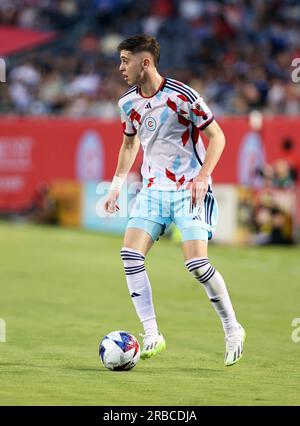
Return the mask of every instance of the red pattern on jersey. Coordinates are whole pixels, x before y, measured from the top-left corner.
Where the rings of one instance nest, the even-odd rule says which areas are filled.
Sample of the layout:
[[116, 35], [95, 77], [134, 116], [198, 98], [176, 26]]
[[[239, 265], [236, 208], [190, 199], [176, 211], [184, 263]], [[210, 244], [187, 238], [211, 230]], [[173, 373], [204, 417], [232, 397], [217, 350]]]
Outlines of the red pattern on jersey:
[[185, 126], [190, 126], [188, 125], [192, 122], [181, 115], [178, 115], [178, 119], [179, 123]]
[[176, 182], [176, 175], [172, 172], [166, 168], [165, 170], [166, 174], [167, 177], [174, 182]]
[[[188, 114], [188, 112], [182, 109], [179, 110], [179, 112], [177, 112], [177, 104], [169, 98], [168, 97], [167, 104], [174, 112], [175, 112], [179, 114]], [[179, 95], [178, 97], [180, 97]]]
[[130, 118], [132, 122], [135, 120], [141, 125], [141, 115], [134, 109], [132, 109], [130, 114]]
[[177, 106], [175, 102], [174, 102], [169, 98], [168, 97], [167, 104], [173, 111], [177, 112]]
[[183, 143], [183, 146], [185, 146], [188, 141], [190, 135], [189, 133], [189, 129], [187, 129], [183, 134], [181, 138]]
[[207, 117], [207, 113], [206, 113], [203, 111], [196, 108], [192, 108], [192, 112], [197, 116], [199, 116], [203, 117], [204, 121], [205, 120], [209, 117]]
[[[176, 103], [169, 98], [168, 97], [167, 104], [171, 109], [177, 113], [177, 114], [178, 122], [184, 126], [188, 127], [190, 125], [191, 121], [184, 117], [183, 114], [188, 114], [187, 112], [181, 109], [177, 112], [177, 107]], [[181, 139], [184, 147], [188, 141], [190, 135], [189, 130], [190, 129], [186, 129], [182, 135]], [[185, 101], [188, 101], [186, 97], [183, 95], [177, 95], [179, 98]], [[176, 180], [173, 179], [175, 182]]]
[[177, 181], [176, 185], [178, 190], [180, 187], [181, 186], [182, 186], [185, 181], [185, 177], [184, 175]]
[[175, 174], [166, 168], [165, 170], [166, 174], [167, 177], [171, 180], [176, 183], [177, 190], [178, 189], [182, 186], [185, 181], [185, 177], [183, 174], [177, 182], [176, 176]]
[[197, 143], [199, 138], [200, 132], [199, 128], [198, 128], [194, 126], [192, 132], [192, 136], [193, 142], [196, 144]]
[[154, 181], [155, 177], [152, 177], [148, 179], [148, 183], [147, 188], [150, 188], [154, 183]]
[[178, 98], [179, 98], [185, 102], [188, 102], [188, 99], [185, 95], [181, 94], [176, 96], [178, 96]]

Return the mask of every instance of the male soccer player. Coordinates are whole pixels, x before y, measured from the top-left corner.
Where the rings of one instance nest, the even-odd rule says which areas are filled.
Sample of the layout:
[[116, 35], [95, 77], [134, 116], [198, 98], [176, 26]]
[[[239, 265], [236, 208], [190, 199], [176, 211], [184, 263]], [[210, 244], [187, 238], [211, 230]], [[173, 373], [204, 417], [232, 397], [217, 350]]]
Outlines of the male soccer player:
[[[211, 175], [223, 151], [225, 140], [223, 133], [201, 96], [194, 90], [181, 82], [161, 76], [157, 70], [160, 54], [160, 46], [154, 37], [143, 35], [128, 37], [118, 47], [121, 63], [119, 69], [123, 77], [131, 87], [119, 100], [120, 111], [124, 134], [114, 178], [104, 208], [109, 213], [113, 213], [119, 208], [117, 204], [121, 187], [135, 159], [141, 142], [144, 152], [142, 169], [143, 187], [137, 196], [135, 207], [128, 223], [121, 255], [124, 265], [128, 288], [137, 313], [145, 332], [141, 354], [141, 359], [147, 359], [159, 353], [166, 348], [165, 340], [158, 329], [152, 298], [151, 286], [145, 267], [145, 257], [153, 244], [172, 221], [181, 229], [183, 242], [182, 246], [187, 269], [203, 286], [222, 323], [225, 334], [226, 349], [225, 354], [225, 365], [229, 366], [237, 362], [242, 355], [245, 332], [242, 326], [238, 323], [222, 276], [210, 263], [208, 256], [208, 242], [216, 225], [217, 213], [217, 205], [211, 189]], [[209, 142], [206, 152], [199, 133], [204, 133]]]

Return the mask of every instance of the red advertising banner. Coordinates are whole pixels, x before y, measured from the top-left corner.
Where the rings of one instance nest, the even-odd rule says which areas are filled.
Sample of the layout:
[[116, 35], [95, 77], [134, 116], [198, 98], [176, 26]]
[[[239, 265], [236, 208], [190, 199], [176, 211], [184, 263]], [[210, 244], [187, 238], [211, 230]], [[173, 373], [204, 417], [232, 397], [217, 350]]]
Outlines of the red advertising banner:
[[20, 51], [31, 48], [51, 40], [55, 37], [55, 33], [51, 31], [51, 32], [38, 31], [34, 30], [14, 27], [1, 25], [0, 30], [0, 55], [4, 56]]
[[[0, 118], [0, 211], [14, 211], [29, 207], [36, 192], [43, 183], [50, 184], [57, 180], [92, 181], [110, 180], [113, 176], [122, 139], [122, 133], [120, 121], [86, 120], [79, 120], [51, 118]], [[295, 150], [288, 154], [299, 168], [300, 164], [300, 118], [276, 117], [265, 119], [261, 133], [252, 131], [249, 127], [247, 118], [228, 118], [218, 120], [225, 134], [227, 143], [220, 164], [215, 170], [213, 177], [215, 183], [235, 183], [244, 184], [251, 183], [258, 177], [253, 175], [253, 171], [266, 163], [271, 163], [287, 154], [282, 152], [281, 146], [283, 141], [288, 138], [294, 142]], [[138, 170], [141, 163], [141, 152], [134, 166], [134, 170]]]
[[12, 211], [29, 207], [35, 193], [41, 184], [48, 183], [58, 180], [95, 181], [111, 179], [115, 169], [118, 153], [122, 139], [122, 130], [119, 122], [108, 122], [96, 120], [84, 120], [80, 121], [67, 119], [14, 118], [2, 119], [0, 121], [0, 211]]
[[[220, 165], [216, 167], [213, 176], [214, 181], [220, 183], [232, 183], [247, 184], [247, 175], [251, 174], [253, 168], [256, 168], [265, 164], [272, 164], [277, 160], [281, 158], [291, 159], [300, 172], [300, 118], [291, 118], [284, 116], [278, 116], [264, 119], [261, 131], [257, 132], [252, 130], [249, 126], [249, 120], [245, 117], [237, 117], [217, 119], [226, 137], [226, 146], [223, 152]], [[282, 145], [288, 138], [294, 143], [294, 149], [288, 153], [283, 151]]]

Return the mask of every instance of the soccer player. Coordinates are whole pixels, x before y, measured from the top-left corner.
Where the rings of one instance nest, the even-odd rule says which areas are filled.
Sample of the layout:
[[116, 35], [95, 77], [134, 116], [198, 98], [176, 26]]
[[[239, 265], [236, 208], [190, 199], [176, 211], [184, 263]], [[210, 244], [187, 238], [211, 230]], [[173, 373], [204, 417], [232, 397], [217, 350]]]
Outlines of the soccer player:
[[[145, 257], [153, 244], [173, 221], [181, 231], [183, 252], [187, 269], [203, 286], [206, 293], [222, 323], [225, 334], [225, 365], [229, 366], [237, 362], [242, 355], [245, 332], [242, 326], [238, 323], [222, 276], [210, 263], [208, 256], [208, 242], [216, 225], [217, 215], [217, 204], [212, 192], [211, 175], [222, 153], [225, 143], [224, 135], [208, 107], [198, 93], [190, 87], [174, 79], [162, 77], [157, 70], [160, 54], [160, 46], [155, 38], [147, 35], [136, 35], [128, 38], [120, 43], [118, 50], [120, 54], [120, 72], [130, 88], [119, 100], [120, 112], [124, 135], [116, 170], [104, 208], [110, 214], [118, 210], [118, 198], [123, 183], [135, 159], [141, 142], [144, 153], [142, 169], [143, 187], [137, 196], [136, 203], [128, 223], [121, 252], [128, 288], [137, 313], [145, 332], [141, 354], [141, 359], [147, 359], [159, 353], [166, 348], [165, 340], [159, 331], [153, 306], [151, 285], [145, 267]], [[200, 135], [201, 131], [208, 139], [208, 147], [205, 151]]]

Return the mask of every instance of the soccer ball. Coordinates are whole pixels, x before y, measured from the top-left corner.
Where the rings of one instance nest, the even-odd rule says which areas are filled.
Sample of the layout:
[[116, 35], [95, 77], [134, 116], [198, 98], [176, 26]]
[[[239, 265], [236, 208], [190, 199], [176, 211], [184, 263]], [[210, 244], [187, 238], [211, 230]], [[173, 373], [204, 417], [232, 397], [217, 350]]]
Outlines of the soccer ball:
[[129, 333], [125, 331], [114, 331], [105, 336], [101, 342], [99, 348], [99, 355], [101, 360], [103, 364], [106, 368], [111, 370], [118, 371], [130, 370], [136, 365], [140, 358], [140, 348], [139, 343], [135, 337]]

